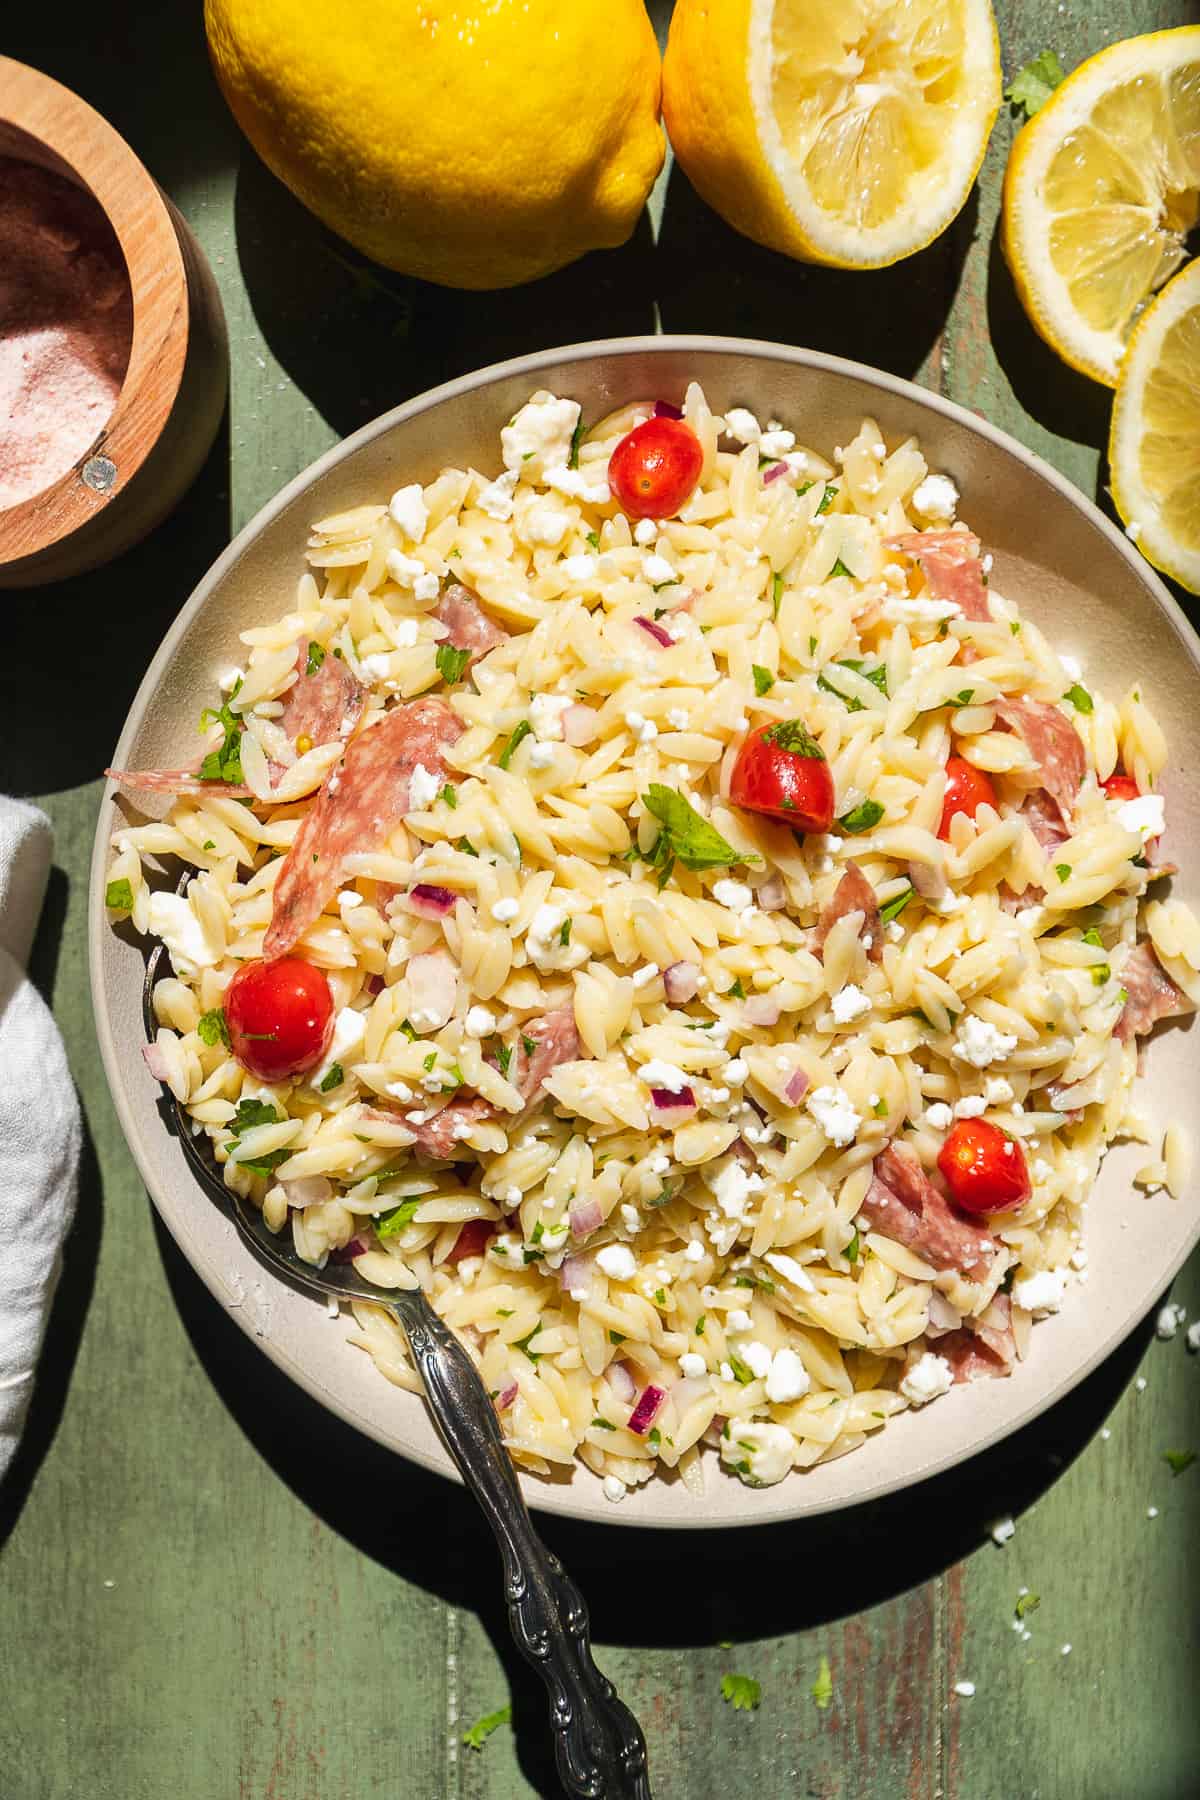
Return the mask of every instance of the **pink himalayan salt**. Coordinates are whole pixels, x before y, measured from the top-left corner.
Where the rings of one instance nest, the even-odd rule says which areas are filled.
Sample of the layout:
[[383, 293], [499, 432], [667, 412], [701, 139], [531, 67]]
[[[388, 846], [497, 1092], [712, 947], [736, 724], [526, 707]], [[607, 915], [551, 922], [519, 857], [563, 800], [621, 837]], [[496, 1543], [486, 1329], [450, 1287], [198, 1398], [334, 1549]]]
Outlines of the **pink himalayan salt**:
[[83, 458], [111, 417], [128, 362], [132, 335], [132, 294], [121, 250], [105, 215], [93, 197], [52, 172], [16, 159], [0, 157], [0, 509], [11, 507], [45, 490]]

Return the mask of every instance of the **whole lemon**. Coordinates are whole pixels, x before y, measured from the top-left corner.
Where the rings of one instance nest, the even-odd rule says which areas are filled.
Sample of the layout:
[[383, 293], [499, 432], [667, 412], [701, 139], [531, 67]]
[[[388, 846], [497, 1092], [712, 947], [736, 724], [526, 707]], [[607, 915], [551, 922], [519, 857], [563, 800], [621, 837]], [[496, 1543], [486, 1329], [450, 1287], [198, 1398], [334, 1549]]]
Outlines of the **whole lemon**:
[[322, 221], [376, 261], [411, 275], [456, 287], [482, 289], [511, 286], [555, 270], [593, 248], [615, 246], [628, 239], [665, 156], [660, 118], [660, 59], [643, 0], [606, 0], [605, 6], [563, 4], [558, 0], [212, 0], [206, 0], [206, 29], [217, 80], [240, 126], [268, 166]]

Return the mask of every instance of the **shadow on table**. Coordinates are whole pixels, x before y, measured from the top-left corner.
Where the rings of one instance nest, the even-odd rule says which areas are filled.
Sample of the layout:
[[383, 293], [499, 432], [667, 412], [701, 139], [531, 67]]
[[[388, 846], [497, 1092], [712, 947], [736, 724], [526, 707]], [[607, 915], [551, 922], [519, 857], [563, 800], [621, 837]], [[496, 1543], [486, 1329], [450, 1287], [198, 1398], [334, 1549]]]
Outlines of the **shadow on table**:
[[[539, 1528], [587, 1595], [597, 1643], [705, 1647], [732, 1636], [746, 1641], [797, 1631], [865, 1609], [929, 1579], [979, 1547], [996, 1517], [1029, 1507], [1088, 1444], [1129, 1381], [1154, 1329], [1151, 1314], [1106, 1362], [1057, 1406], [998, 1446], [916, 1488], [833, 1515], [801, 1522], [694, 1535], [624, 1527], [615, 1532], [542, 1514]], [[267, 1360], [211, 1298], [156, 1218], [159, 1247], [171, 1289], [194, 1348], [228, 1408], [251, 1443], [306, 1508], [375, 1561], [451, 1604], [477, 1613], [505, 1666], [512, 1688], [528, 1778], [544, 1792], [554, 1791], [540, 1687], [511, 1646], [490, 1533], [461, 1489], [402, 1460], [329, 1414]], [[804, 1583], [788, 1581], [782, 1572], [803, 1562]], [[669, 1606], [642, 1603], [669, 1593]], [[363, 1492], [377, 1497], [368, 1510], [360, 1504]]]

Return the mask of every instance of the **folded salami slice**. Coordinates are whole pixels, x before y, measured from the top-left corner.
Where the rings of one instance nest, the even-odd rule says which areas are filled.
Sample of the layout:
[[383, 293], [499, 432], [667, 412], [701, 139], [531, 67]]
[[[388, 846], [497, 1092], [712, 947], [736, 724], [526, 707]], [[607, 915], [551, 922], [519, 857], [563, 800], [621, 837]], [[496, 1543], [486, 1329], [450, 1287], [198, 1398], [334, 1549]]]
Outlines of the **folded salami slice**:
[[[521, 1029], [509, 1077], [528, 1107], [534, 1103], [548, 1074], [559, 1064], [579, 1059], [580, 1042], [572, 1008], [565, 1007], [529, 1021]], [[477, 1124], [493, 1118], [505, 1119], [511, 1126], [520, 1115], [505, 1114], [479, 1095], [456, 1097], [424, 1124], [414, 1127], [416, 1147], [431, 1157], [445, 1159], [452, 1155], [455, 1146]]]
[[841, 918], [853, 912], [861, 912], [863, 916], [861, 931], [869, 959], [878, 963], [883, 951], [880, 911], [873, 887], [857, 863], [850, 860], [832, 896], [823, 910], [814, 935], [814, 946], [818, 953], [822, 950], [828, 934]]
[[473, 661], [485, 655], [498, 644], [506, 640], [510, 634], [491, 620], [482, 609], [476, 597], [461, 584], [451, 582], [442, 591], [433, 614], [447, 629], [449, 643], [459, 650], [469, 650]]
[[1130, 953], [1117, 973], [1120, 984], [1126, 991], [1127, 999], [1114, 1028], [1116, 1036], [1123, 1041], [1147, 1034], [1160, 1019], [1192, 1012], [1193, 1005], [1163, 970], [1148, 941], [1142, 940]]
[[308, 737], [307, 749], [348, 737], [362, 709], [364, 690], [342, 658], [326, 653], [316, 666], [309, 668], [313, 660], [311, 643], [306, 639], [299, 642], [297, 654], [298, 679], [284, 697], [278, 724], [294, 745], [299, 738]]
[[248, 786], [215, 780], [203, 780], [195, 769], [174, 771], [162, 770], [129, 771], [106, 767], [104, 774], [120, 786], [133, 791], [158, 791], [179, 795], [202, 795], [235, 798], [252, 798], [251, 790]]
[[955, 1212], [947, 1198], [933, 1185], [910, 1146], [899, 1142], [891, 1144], [874, 1161], [873, 1179], [858, 1215], [873, 1230], [908, 1248], [939, 1270], [955, 1269], [971, 1280], [981, 1279], [998, 1244], [996, 1238], [982, 1226]]
[[991, 617], [980, 557], [980, 540], [973, 533], [963, 530], [932, 530], [905, 534], [887, 541], [886, 548], [910, 557], [919, 563], [933, 598], [956, 605], [964, 618], [979, 622], [989, 621]]
[[995, 712], [1011, 730], [1023, 740], [1038, 766], [1042, 787], [1059, 809], [1064, 823], [1069, 825], [1078, 792], [1086, 771], [1086, 754], [1084, 746], [1074, 726], [1055, 704], [1021, 697], [1005, 697], [995, 703]]

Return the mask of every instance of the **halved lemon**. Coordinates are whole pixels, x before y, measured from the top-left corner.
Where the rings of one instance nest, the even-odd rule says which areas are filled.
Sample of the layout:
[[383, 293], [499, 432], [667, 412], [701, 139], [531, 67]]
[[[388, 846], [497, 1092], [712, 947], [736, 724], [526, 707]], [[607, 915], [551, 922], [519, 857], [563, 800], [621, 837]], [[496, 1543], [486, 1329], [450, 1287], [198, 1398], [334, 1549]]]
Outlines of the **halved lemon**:
[[1003, 197], [1003, 245], [1020, 297], [1036, 329], [1065, 361], [1099, 381], [1115, 387], [1125, 345], [1142, 306], [1184, 260], [1186, 235], [1196, 226], [1200, 202], [1200, 26], [1189, 26], [1125, 40], [1095, 55], [1073, 72], [1017, 136], [1008, 166]]
[[1001, 98], [998, 38], [989, 0], [752, 0], [676, 0], [664, 66], [663, 111], [677, 159], [699, 192], [733, 227], [762, 244], [797, 258], [848, 268], [883, 267], [913, 253], [937, 237], [961, 209], [980, 165]]
[[1109, 454], [1113, 496], [1127, 531], [1151, 562], [1190, 590], [1200, 594], [1200, 263], [1198, 259], [1173, 278], [1141, 316], [1122, 361], [1111, 426]]

